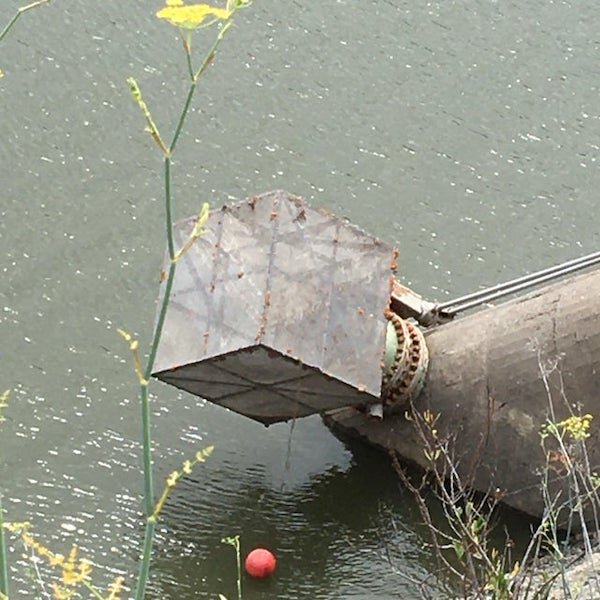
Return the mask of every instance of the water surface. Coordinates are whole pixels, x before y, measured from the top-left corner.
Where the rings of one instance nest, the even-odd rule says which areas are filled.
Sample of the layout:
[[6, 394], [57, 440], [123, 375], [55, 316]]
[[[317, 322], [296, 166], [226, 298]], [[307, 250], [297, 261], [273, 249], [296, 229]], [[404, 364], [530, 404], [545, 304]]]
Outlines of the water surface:
[[[443, 299], [598, 249], [597, 203], [600, 120], [598, 105], [600, 25], [595, 3], [538, 0], [522, 3], [477, 0], [416, 3], [397, 0], [294, 2], [261, 0], [243, 14], [201, 87], [174, 162], [176, 214], [182, 218], [195, 213], [204, 200], [216, 205], [280, 187], [347, 217], [365, 229], [399, 246], [401, 278], [429, 298]], [[55, 2], [25, 15], [1, 47], [0, 120], [0, 387], [13, 390], [1, 438], [0, 479], [10, 520], [31, 520], [45, 543], [65, 552], [75, 540], [96, 565], [97, 583], [105, 585], [117, 572], [132, 573], [140, 546], [140, 491], [137, 388], [127, 349], [115, 330], [123, 326], [146, 342], [153, 321], [163, 243], [161, 163], [127, 90], [126, 77], [136, 76], [162, 130], [172, 129], [185, 94], [185, 63], [175, 32], [152, 16], [161, 3], [141, 1]], [[432, 571], [414, 507], [380, 454], [338, 442], [317, 418], [266, 428], [157, 383], [153, 403], [158, 483], [196, 449], [214, 443], [216, 454], [177, 489], [160, 528], [151, 597], [184, 599], [235, 596], [234, 555], [219, 539], [240, 533], [245, 550], [258, 543], [273, 547], [280, 559], [277, 577], [264, 585], [248, 584], [246, 598], [420, 598], [414, 582]], [[31, 583], [19, 570], [12, 585], [17, 598], [33, 597]], [[3, 23], [20, 3], [8, 0], [0, 8]]]

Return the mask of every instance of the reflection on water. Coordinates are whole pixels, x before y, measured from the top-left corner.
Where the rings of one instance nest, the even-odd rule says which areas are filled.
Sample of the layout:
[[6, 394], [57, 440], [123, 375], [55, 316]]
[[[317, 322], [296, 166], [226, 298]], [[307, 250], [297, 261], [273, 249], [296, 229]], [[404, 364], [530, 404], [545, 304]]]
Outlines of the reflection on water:
[[[218, 480], [191, 480], [178, 491], [176, 500], [166, 514], [159, 560], [153, 581], [156, 597], [176, 598], [181, 589], [189, 589], [192, 598], [220, 591], [232, 598], [235, 591], [235, 563], [232, 548], [219, 544], [220, 537], [231, 533], [231, 523], [236, 523], [245, 551], [266, 542], [276, 552], [279, 562], [277, 576], [267, 582], [246, 582], [247, 596], [251, 598], [296, 598], [300, 597], [337, 598], [344, 597], [389, 598], [391, 588], [406, 597], [417, 593], [416, 586], [406, 582], [409, 577], [417, 581], [426, 577], [429, 560], [426, 553], [420, 549], [422, 541], [412, 529], [416, 516], [412, 499], [400, 491], [384, 456], [359, 449], [349, 464], [332, 466], [311, 476], [294, 481], [294, 465], [289, 473], [282, 473], [287, 482], [273, 486], [264, 467], [257, 465], [240, 475], [235, 456], [231, 456], [220, 466]], [[394, 530], [392, 521], [408, 524], [408, 530]], [[199, 584], [198, 572], [206, 573]], [[318, 424], [310, 425], [315, 435]], [[213, 541], [208, 545], [202, 537], [207, 537]]]
[[[292, 2], [261, 0], [243, 15], [202, 87], [173, 165], [177, 218], [195, 214], [204, 199], [217, 204], [280, 187], [336, 212], [400, 247], [400, 277], [426, 296], [441, 300], [597, 249], [599, 240], [596, 218], [600, 124], [597, 97], [598, 12], [593, 1], [504, 3], [481, 0], [416, 3], [399, 0]], [[0, 388], [14, 390], [0, 440], [0, 477], [10, 520], [31, 520], [45, 543], [64, 553], [74, 540], [96, 564], [97, 583], [106, 585], [116, 571], [132, 575], [141, 540], [139, 430], [136, 384], [128, 352], [115, 330], [123, 326], [146, 342], [153, 318], [163, 246], [161, 166], [126, 87], [126, 77], [136, 76], [161, 128], [172, 126], [185, 95], [185, 68], [175, 34], [152, 16], [160, 2], [54, 2], [27, 15], [1, 47], [0, 119]], [[248, 584], [248, 598], [420, 598], [401, 573], [420, 579], [431, 566], [416, 530], [419, 519], [380, 455], [341, 445], [316, 418], [296, 423], [287, 470], [288, 425], [265, 428], [158, 384], [153, 401], [157, 484], [199, 448], [215, 444], [216, 454], [177, 489], [161, 529], [152, 592], [155, 598], [214, 598], [219, 591], [234, 597], [233, 551], [219, 543], [222, 536], [241, 534], [245, 549], [255, 544], [272, 545], [281, 560], [276, 578], [264, 585]], [[16, 598], [30, 598], [31, 581], [14, 572]], [[0, 4], [0, 22], [6, 22], [20, 2], [11, 0]], [[391, 547], [392, 566], [381, 556]]]

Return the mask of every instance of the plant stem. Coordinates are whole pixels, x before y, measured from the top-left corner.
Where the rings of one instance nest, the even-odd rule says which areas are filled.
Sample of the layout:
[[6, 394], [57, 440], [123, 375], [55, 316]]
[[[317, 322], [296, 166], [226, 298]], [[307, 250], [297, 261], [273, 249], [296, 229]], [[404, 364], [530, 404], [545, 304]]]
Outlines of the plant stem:
[[241, 566], [241, 553], [239, 539], [238, 537], [236, 547], [237, 575], [237, 584], [238, 600], [242, 600], [242, 582], [241, 584], [242, 579]]
[[221, 31], [206, 57], [199, 71], [193, 78], [170, 145], [164, 162], [166, 231], [170, 264], [159, 316], [153, 336], [151, 347], [144, 374], [145, 383], [141, 387], [142, 421], [143, 437], [145, 509], [147, 519], [152, 515], [154, 506], [151, 455], [151, 443], [150, 416], [147, 381], [150, 379], [161, 337], [172, 288], [176, 267], [173, 232], [171, 181], [171, 158], [183, 127], [199, 78], [214, 56], [215, 52], [223, 37], [223, 31]]
[[150, 411], [148, 391], [148, 382], [151, 376], [159, 344], [161, 338], [172, 289], [176, 268], [174, 253], [171, 183], [171, 154], [173, 150], [190, 104], [193, 93], [194, 84], [189, 93], [178, 123], [178, 129], [164, 160], [165, 214], [167, 240], [170, 263], [159, 315], [153, 335], [150, 352], [144, 373], [144, 381], [141, 386], [140, 393], [142, 416], [143, 461], [144, 483], [144, 501], [146, 520], [146, 525], [143, 551], [137, 583], [136, 600], [143, 600], [145, 593], [149, 572], [155, 525], [153, 517], [154, 509], [154, 503]]
[[5, 27], [0, 34], [0, 43], [15, 24], [21, 15], [25, 12], [32, 9], [37, 7], [50, 1], [51, 0], [38, 0], [30, 4], [19, 8], [15, 14], [9, 22]]
[[155, 524], [155, 520], [149, 518], [146, 523], [143, 552], [137, 581], [136, 600], [144, 600], [149, 573], [151, 556], [154, 537]]
[[188, 68], [190, 72], [191, 81], [189, 91], [169, 148], [169, 151], [172, 155], [178, 140], [188, 113], [190, 104], [197, 86], [199, 79], [214, 58], [217, 50], [231, 24], [231, 17], [222, 27], [215, 41], [205, 57], [198, 71], [194, 74], [191, 67], [191, 57], [186, 49], [188, 57]]
[[[169, 259], [170, 263], [159, 315], [155, 328], [140, 390], [142, 417], [144, 490], [144, 502], [146, 521], [143, 550], [137, 582], [136, 600], [144, 600], [149, 573], [156, 521], [154, 503], [150, 411], [148, 391], [148, 383], [152, 373], [171, 295], [177, 262], [174, 246], [172, 209], [171, 170], [171, 159], [184, 124], [200, 77], [213, 59], [216, 51], [230, 25], [229, 20], [222, 28], [198, 71], [194, 74], [192, 69], [189, 42], [184, 40], [191, 82], [171, 143], [164, 153], [165, 220]], [[241, 600], [241, 577], [238, 577], [238, 595]], [[241, 574], [240, 556], [238, 552], [238, 570]]]
[[194, 80], [194, 72], [192, 64], [191, 53], [191, 34], [187, 34], [186, 37], [182, 37], [184, 48], [186, 55], [186, 59], [188, 70], [190, 76], [190, 80]]
[[8, 578], [8, 572], [6, 548], [4, 533], [3, 518], [2, 496], [0, 493], [0, 593], [1, 593], [8, 598], [9, 589]]
[[151, 431], [150, 412], [148, 392], [148, 382], [151, 376], [165, 320], [175, 274], [176, 266], [174, 259], [174, 247], [172, 221], [171, 175], [170, 168], [171, 160], [168, 154], [164, 163], [166, 228], [170, 262], [169, 271], [162, 300], [161, 308], [152, 341], [150, 354], [148, 358], [144, 374], [144, 381], [141, 386], [140, 394], [142, 413], [143, 459], [145, 514], [148, 519], [154, 512], [153, 477], [151, 454]]
[[[170, 154], [165, 157], [164, 166], [165, 192], [165, 199], [166, 231], [168, 247], [168, 252], [171, 264], [175, 264], [175, 256], [173, 234], [172, 200], [171, 189], [171, 160]], [[173, 144], [170, 149], [170, 153], [172, 152]]]
[[146, 522], [143, 551], [137, 583], [136, 600], [143, 600], [145, 593], [149, 572], [155, 525], [155, 521], [152, 516], [154, 512], [153, 473], [152, 464], [151, 429], [150, 409], [148, 391], [148, 382], [152, 372], [158, 347], [161, 337], [172, 288], [176, 267], [174, 259], [174, 247], [172, 221], [172, 207], [170, 161], [170, 157], [168, 153], [165, 157], [165, 204], [167, 236], [170, 261], [169, 271], [163, 296], [159, 315], [152, 339], [151, 348], [144, 373], [144, 379], [140, 388], [143, 452], [144, 496], [144, 502]]
[[152, 514], [154, 501], [153, 492], [153, 476], [151, 451], [151, 434], [150, 411], [148, 393], [148, 385], [146, 381], [141, 387], [140, 395], [141, 403], [141, 407], [143, 455], [144, 495], [144, 504], [146, 517]]
[[185, 103], [178, 122], [173, 138], [169, 147], [170, 153], [173, 153], [185, 121], [195, 90], [197, 86], [197, 78], [196, 80], [192, 80]]
[[104, 600], [104, 598], [97, 588], [94, 587], [88, 580], [84, 579], [82, 581], [82, 585], [87, 588], [94, 597], [100, 600]]
[[159, 315], [155, 331], [155, 335], [152, 342], [151, 352], [147, 364], [145, 372], [145, 378], [148, 380], [151, 374], [158, 347], [158, 342], [160, 341], [160, 337], [164, 323], [166, 312], [175, 274], [176, 265], [173, 261], [170, 265], [164, 292], [163, 301]]

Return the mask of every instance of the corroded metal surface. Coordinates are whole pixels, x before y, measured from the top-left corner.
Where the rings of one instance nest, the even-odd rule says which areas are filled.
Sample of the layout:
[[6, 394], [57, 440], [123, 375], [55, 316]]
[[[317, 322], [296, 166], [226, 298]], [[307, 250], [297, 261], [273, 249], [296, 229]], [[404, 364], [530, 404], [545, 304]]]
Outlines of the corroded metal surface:
[[429, 356], [425, 339], [418, 326], [411, 322], [403, 319], [389, 309], [385, 315], [392, 325], [396, 339], [396, 350], [392, 365], [383, 374], [381, 399], [387, 412], [403, 412], [410, 401], [416, 400], [423, 388], [427, 372]]
[[[596, 422], [600, 414], [598, 379], [600, 372], [600, 270], [571, 278], [518, 299], [479, 312], [427, 331], [425, 335], [430, 354], [430, 363], [424, 390], [415, 404], [419, 410], [429, 410], [440, 417], [436, 424], [441, 439], [449, 439], [460, 474], [470, 478], [473, 463], [479, 467], [474, 471], [473, 487], [484, 492], [494, 489], [505, 503], [533, 515], [541, 516], [544, 510], [541, 477], [547, 458], [540, 444], [540, 429], [554, 411], [556, 422], [568, 417], [573, 413], [592, 414]], [[411, 423], [402, 413], [389, 415], [380, 422], [372, 422], [356, 411], [348, 409], [329, 415], [328, 422], [339, 430], [356, 435], [376, 445], [396, 451], [407, 460], [428, 467], [422, 444]], [[600, 436], [595, 429], [586, 443], [591, 472], [600, 470]], [[550, 483], [551, 491], [563, 488], [564, 497], [568, 497], [567, 480], [557, 474]]]
[[[197, 240], [179, 263], [154, 373], [160, 379], [262, 422], [270, 423], [340, 407], [363, 405], [378, 400], [381, 386], [381, 365], [386, 325], [384, 311], [389, 303], [396, 253], [393, 248], [331, 213], [310, 208], [305, 202], [284, 192], [273, 192], [210, 212], [206, 235]], [[182, 246], [193, 228], [194, 218], [176, 225], [176, 243]]]

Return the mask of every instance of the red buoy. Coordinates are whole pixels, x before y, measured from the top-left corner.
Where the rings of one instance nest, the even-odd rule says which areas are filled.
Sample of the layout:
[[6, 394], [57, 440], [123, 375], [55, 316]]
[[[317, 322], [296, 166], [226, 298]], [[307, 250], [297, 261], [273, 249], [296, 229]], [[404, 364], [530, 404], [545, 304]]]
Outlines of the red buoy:
[[269, 550], [262, 548], [256, 548], [247, 555], [245, 562], [245, 571], [252, 577], [262, 579], [270, 576], [275, 571], [276, 565], [276, 558]]

